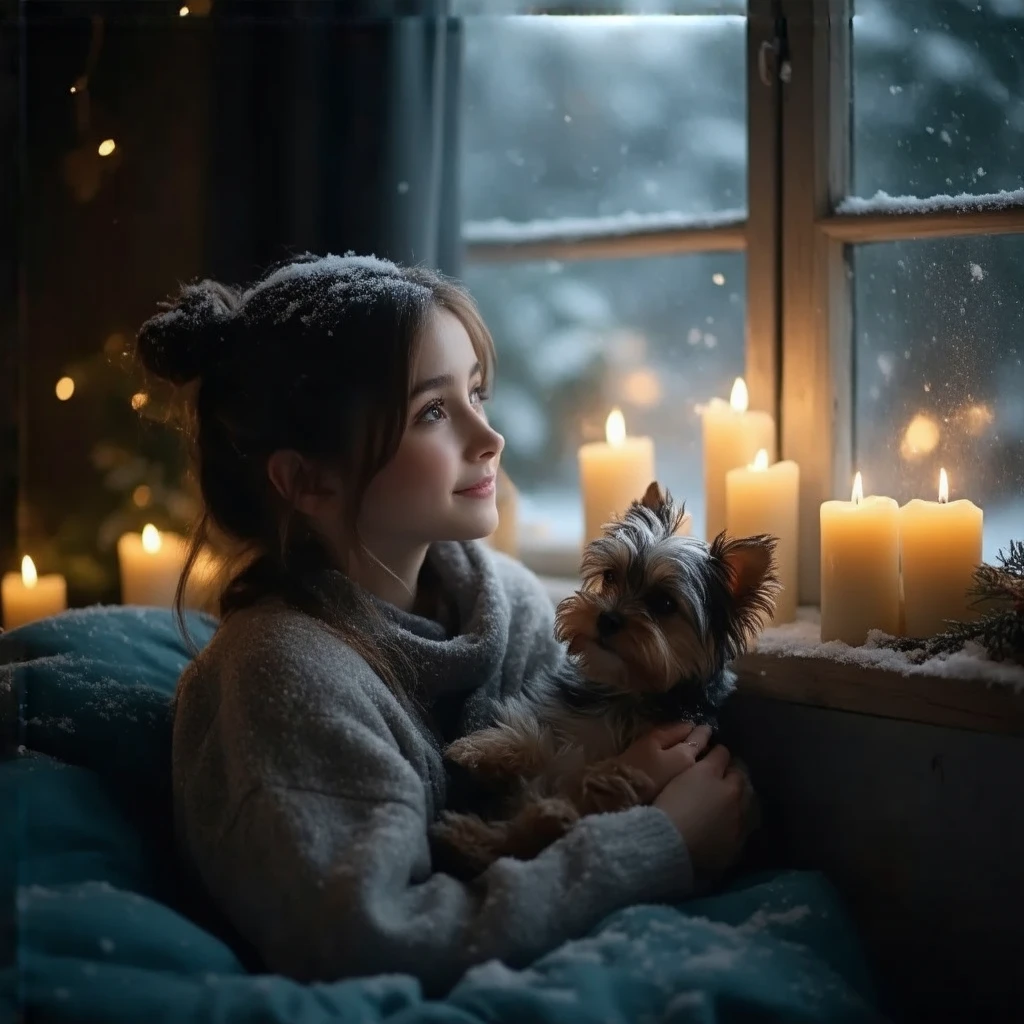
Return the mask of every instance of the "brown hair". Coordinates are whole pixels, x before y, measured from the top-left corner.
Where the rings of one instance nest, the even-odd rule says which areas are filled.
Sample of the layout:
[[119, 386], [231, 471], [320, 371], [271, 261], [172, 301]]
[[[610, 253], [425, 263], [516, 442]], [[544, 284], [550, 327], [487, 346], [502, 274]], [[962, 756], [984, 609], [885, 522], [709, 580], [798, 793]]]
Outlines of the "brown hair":
[[412, 368], [422, 330], [437, 307], [451, 311], [466, 328], [483, 368], [485, 385], [494, 371], [493, 339], [467, 291], [437, 271], [349, 253], [342, 257], [304, 255], [274, 267], [244, 290], [208, 280], [186, 286], [139, 330], [136, 353], [145, 370], [179, 388], [179, 407], [202, 503], [175, 598], [175, 618], [190, 644], [182, 610], [186, 584], [204, 545], [213, 537], [228, 544], [234, 553], [219, 608], [222, 617], [272, 594], [330, 624], [396, 691], [401, 691], [393, 652], [382, 651], [379, 640], [355, 632], [312, 583], [310, 571], [330, 565], [326, 551], [302, 516], [282, 498], [268, 477], [267, 462], [274, 451], [293, 449], [313, 465], [332, 465], [349, 481], [343, 527], [355, 543], [357, 515], [368, 484], [396, 453], [406, 427]]

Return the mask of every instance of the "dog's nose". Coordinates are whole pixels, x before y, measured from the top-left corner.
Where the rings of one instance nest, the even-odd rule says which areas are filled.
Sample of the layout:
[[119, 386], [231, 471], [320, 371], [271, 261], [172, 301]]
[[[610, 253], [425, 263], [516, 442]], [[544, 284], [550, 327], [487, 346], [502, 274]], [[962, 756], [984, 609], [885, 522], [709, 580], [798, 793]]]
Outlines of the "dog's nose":
[[618, 613], [605, 611], [600, 613], [597, 619], [597, 627], [599, 636], [603, 638], [612, 635], [621, 629], [624, 623], [623, 617]]

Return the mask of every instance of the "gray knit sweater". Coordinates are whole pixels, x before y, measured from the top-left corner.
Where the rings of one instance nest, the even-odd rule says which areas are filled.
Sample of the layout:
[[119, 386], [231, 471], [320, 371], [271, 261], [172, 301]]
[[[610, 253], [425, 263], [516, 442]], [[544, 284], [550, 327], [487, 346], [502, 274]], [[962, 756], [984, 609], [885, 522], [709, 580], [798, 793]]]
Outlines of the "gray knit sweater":
[[[452, 602], [449, 628], [373, 599], [387, 622], [388, 639], [399, 643], [417, 668], [426, 714], [408, 711], [361, 657], [316, 619], [271, 601], [231, 614], [180, 679], [174, 725], [173, 768], [176, 829], [182, 851], [228, 919], [256, 949], [270, 970], [307, 981], [396, 971], [416, 975], [429, 995], [445, 992], [469, 966], [495, 957], [517, 967], [593, 927], [603, 916], [627, 904], [682, 899], [692, 890], [692, 870], [684, 844], [666, 814], [650, 806], [586, 818], [533, 862], [501, 859], [469, 885], [432, 869], [427, 827], [445, 805], [445, 775], [440, 749], [454, 736], [484, 723], [495, 698], [516, 693], [526, 679], [553, 666], [565, 655], [552, 636], [553, 608], [539, 581], [518, 563], [472, 542], [434, 544], [426, 557]], [[355, 584], [332, 571], [322, 581], [343, 596]]]

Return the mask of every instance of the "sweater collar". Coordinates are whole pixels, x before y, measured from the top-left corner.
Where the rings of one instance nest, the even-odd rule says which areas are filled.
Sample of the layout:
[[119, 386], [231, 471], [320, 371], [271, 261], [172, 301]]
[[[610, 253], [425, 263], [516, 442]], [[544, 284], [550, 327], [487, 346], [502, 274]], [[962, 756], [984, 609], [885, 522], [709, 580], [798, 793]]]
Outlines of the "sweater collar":
[[[437, 576], [439, 592], [448, 605], [447, 624], [405, 611], [369, 593], [338, 570], [327, 570], [317, 574], [319, 583], [341, 600], [342, 608], [347, 606], [370, 634], [379, 636], [382, 646], [396, 645], [416, 669], [419, 692], [428, 698], [447, 692], [473, 690], [500, 673], [508, 643], [510, 612], [506, 595], [489, 550], [479, 541], [457, 542], [434, 542], [428, 549], [425, 562]], [[350, 599], [357, 594], [379, 614], [369, 615]]]

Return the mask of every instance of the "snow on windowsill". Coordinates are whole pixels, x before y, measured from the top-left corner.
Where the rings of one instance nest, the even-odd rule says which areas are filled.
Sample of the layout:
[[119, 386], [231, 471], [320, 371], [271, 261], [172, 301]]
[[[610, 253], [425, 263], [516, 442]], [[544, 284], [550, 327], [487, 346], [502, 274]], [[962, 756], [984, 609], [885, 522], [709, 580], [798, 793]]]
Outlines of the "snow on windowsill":
[[894, 214], [915, 214], [953, 212], [969, 212], [1024, 207], [1024, 188], [1010, 191], [1003, 190], [995, 193], [977, 195], [968, 193], [955, 195], [941, 194], [928, 197], [906, 196], [892, 196], [883, 191], [879, 191], [869, 198], [850, 196], [837, 205], [835, 212], [842, 215]]
[[505, 244], [619, 236], [648, 231], [691, 230], [704, 230], [741, 225], [747, 220], [747, 210], [737, 208], [702, 214], [691, 214], [673, 211], [644, 214], [627, 211], [620, 214], [594, 217], [566, 217], [514, 222], [504, 218], [464, 222], [462, 229], [462, 239], [468, 243]]
[[914, 663], [908, 654], [877, 646], [884, 634], [873, 630], [863, 647], [853, 647], [838, 641], [820, 642], [820, 617], [818, 608], [805, 608], [798, 609], [797, 622], [766, 629], [750, 653], [781, 658], [812, 658], [896, 673], [901, 675], [970, 680], [1011, 687], [1015, 692], [1024, 692], [1024, 668], [1009, 662], [1000, 662], [990, 659], [979, 645], [969, 644], [961, 651], [928, 659], [919, 664]]

